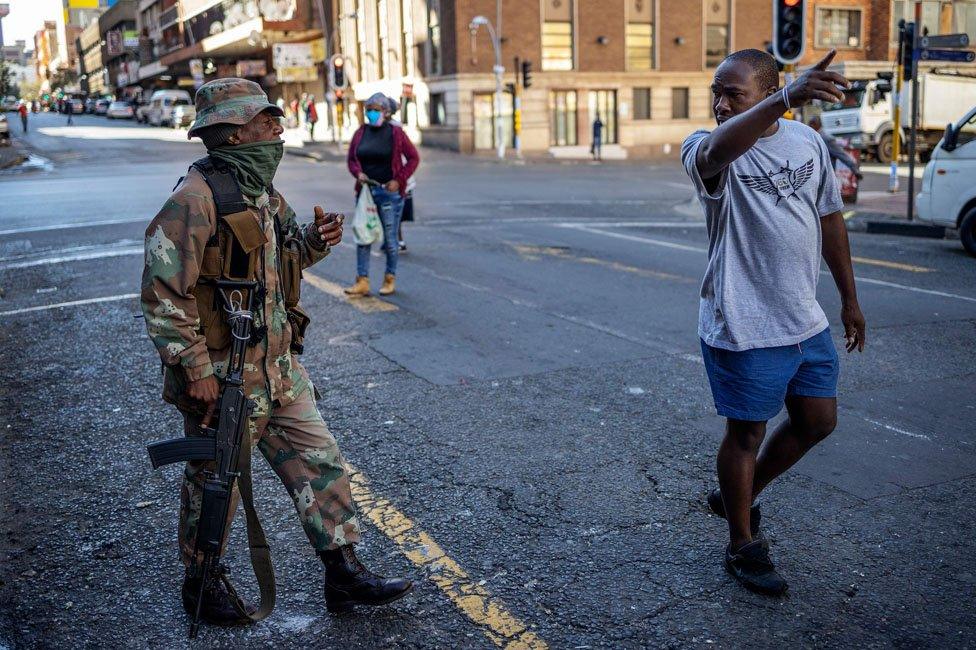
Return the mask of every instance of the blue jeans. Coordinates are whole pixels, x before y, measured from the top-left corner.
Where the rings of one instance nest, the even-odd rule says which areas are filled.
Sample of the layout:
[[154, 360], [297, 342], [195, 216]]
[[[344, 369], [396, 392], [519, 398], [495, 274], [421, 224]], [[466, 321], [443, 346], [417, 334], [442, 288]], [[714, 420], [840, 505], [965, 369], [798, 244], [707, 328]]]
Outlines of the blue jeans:
[[[380, 219], [384, 229], [384, 238], [383, 249], [386, 254], [386, 274], [396, 275], [399, 251], [398, 230], [403, 211], [404, 201], [399, 192], [390, 192], [382, 187], [369, 187], [376, 205]], [[371, 245], [357, 245], [357, 276], [368, 276], [370, 259]]]

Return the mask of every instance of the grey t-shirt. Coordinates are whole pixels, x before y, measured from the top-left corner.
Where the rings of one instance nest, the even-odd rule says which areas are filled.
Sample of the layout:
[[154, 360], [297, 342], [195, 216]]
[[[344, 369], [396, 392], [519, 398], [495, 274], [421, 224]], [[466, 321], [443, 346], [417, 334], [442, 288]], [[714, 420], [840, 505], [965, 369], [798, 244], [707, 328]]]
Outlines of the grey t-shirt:
[[780, 118], [776, 134], [761, 139], [718, 177], [714, 192], [708, 193], [696, 166], [697, 149], [709, 132], [701, 129], [688, 137], [682, 145], [681, 158], [694, 184], [706, 216], [709, 241], [708, 261], [700, 292], [699, 335], [708, 345], [734, 351], [796, 344], [824, 330], [829, 324], [816, 298], [821, 252], [821, 217], [840, 210], [843, 205], [827, 150], [817, 132], [801, 123]]

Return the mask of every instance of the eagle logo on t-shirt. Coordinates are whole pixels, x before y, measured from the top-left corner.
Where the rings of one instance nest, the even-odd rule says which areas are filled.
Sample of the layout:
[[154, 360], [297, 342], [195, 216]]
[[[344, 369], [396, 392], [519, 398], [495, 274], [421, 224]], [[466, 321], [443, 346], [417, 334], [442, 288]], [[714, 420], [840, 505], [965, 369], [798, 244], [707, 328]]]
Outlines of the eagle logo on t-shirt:
[[797, 169], [791, 169], [789, 161], [776, 172], [770, 171], [763, 175], [749, 175], [737, 174], [738, 178], [747, 186], [757, 191], [776, 196], [776, 206], [782, 198], [796, 197], [797, 191], [807, 182], [814, 172], [814, 162], [812, 158]]

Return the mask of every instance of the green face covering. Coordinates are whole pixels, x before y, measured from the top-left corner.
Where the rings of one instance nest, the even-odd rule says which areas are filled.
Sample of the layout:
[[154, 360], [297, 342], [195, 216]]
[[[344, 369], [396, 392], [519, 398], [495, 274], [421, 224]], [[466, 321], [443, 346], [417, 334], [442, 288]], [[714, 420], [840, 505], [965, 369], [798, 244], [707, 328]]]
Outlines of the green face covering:
[[233, 168], [243, 194], [250, 197], [260, 196], [271, 184], [283, 154], [283, 140], [278, 140], [235, 145], [223, 145], [209, 151], [210, 158], [224, 162]]

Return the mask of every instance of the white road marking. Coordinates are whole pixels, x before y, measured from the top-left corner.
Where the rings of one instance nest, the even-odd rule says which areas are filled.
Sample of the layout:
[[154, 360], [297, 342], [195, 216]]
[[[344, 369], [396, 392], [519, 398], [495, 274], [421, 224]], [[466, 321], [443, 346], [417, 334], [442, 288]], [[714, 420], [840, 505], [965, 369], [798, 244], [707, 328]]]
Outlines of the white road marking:
[[[856, 282], [870, 284], [931, 295], [950, 298], [964, 301], [976, 303], [976, 298], [945, 292], [934, 290], [924, 289], [907, 285], [856, 276]], [[822, 272], [823, 275], [830, 275], [826, 272]]]
[[81, 261], [133, 255], [140, 255], [144, 253], [144, 247], [140, 245], [113, 249], [88, 251], [65, 255], [47, 257], [0, 265], [0, 271], [68, 262]]
[[703, 253], [707, 252], [707, 248], [698, 247], [661, 240], [620, 233], [602, 231], [598, 229], [582, 226], [564, 226], [564, 227], [584, 232], [603, 235], [609, 237], [675, 249]]
[[71, 301], [53, 304], [18, 309], [0, 312], [0, 316], [7, 316], [31, 312], [55, 309], [107, 302], [138, 298], [139, 294], [133, 293]]
[[[593, 226], [601, 228], [705, 228], [707, 223], [699, 221], [695, 222], [681, 221], [645, 221], [626, 221], [604, 222], [582, 222], [584, 226]], [[581, 222], [565, 222], [566, 221], [552, 224], [559, 227], [572, 228], [580, 228]]]
[[910, 432], [878, 421], [867, 418], [862, 418], [867, 422], [872, 424], [894, 432], [915, 438], [931, 441], [931, 438], [927, 435]]
[[99, 220], [83, 222], [74, 222], [62, 224], [51, 224], [40, 226], [34, 226], [22, 228], [16, 228], [0, 230], [0, 236], [24, 233], [50, 231], [108, 225], [114, 225], [134, 223], [149, 223], [149, 219], [145, 217], [132, 218], [109, 220]]

